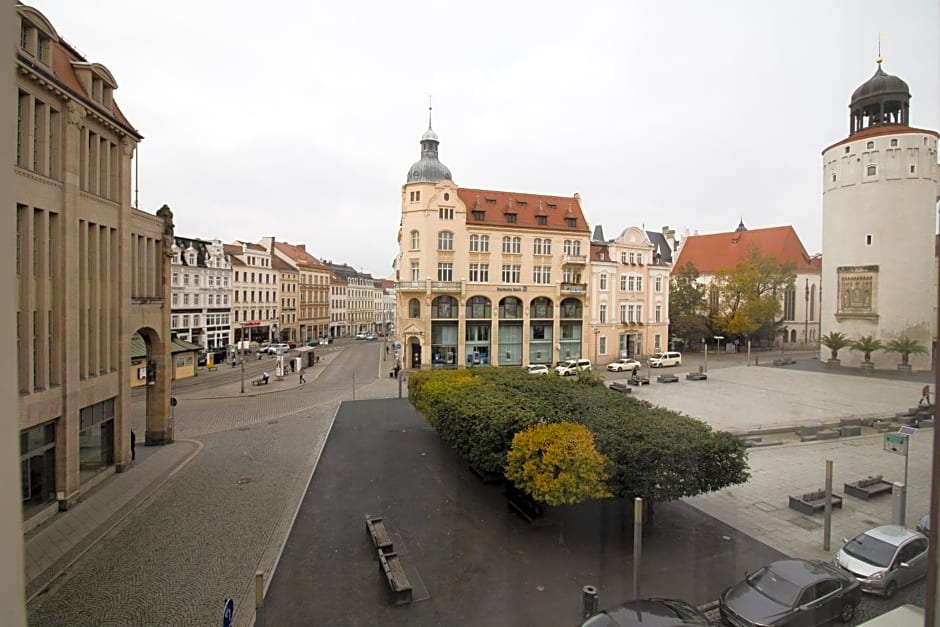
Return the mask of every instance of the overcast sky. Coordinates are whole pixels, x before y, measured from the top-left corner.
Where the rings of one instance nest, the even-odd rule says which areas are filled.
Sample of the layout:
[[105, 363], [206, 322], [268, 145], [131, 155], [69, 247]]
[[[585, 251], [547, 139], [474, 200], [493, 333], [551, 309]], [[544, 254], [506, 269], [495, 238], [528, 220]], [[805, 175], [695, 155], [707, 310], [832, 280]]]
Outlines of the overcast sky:
[[140, 148], [139, 207], [152, 213], [164, 203], [172, 207], [179, 236], [256, 241], [267, 235], [306, 246], [312, 254], [386, 277], [396, 254], [401, 191], [409, 166], [419, 158], [419, 138], [427, 127], [428, 94], [433, 94], [433, 125], [440, 138], [440, 156], [459, 186], [569, 196], [578, 191], [591, 228], [600, 223], [609, 239], [632, 225], [716, 232], [733, 230], [741, 217], [750, 229], [792, 223], [810, 253], [821, 252], [821, 150], [848, 135], [850, 93], [875, 72], [878, 32], [884, 32], [884, 69], [910, 84], [912, 126], [937, 130], [940, 124], [940, 9], [936, 0], [834, 0], [682, 2], [572, 1], [440, 3], [422, 2], [216, 1], [32, 0], [59, 32], [91, 61], [108, 66], [120, 86], [114, 98], [145, 138]]

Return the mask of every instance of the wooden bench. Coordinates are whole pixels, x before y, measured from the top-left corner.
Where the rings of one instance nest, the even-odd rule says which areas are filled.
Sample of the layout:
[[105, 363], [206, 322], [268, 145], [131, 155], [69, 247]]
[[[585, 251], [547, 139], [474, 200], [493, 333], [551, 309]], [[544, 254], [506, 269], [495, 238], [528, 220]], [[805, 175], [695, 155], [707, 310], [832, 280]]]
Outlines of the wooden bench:
[[611, 391], [616, 392], [623, 394], [631, 394], [632, 390], [629, 386], [624, 383], [619, 381], [616, 381], [611, 383], [608, 387]]
[[686, 375], [686, 380], [696, 381], [697, 380], [707, 380], [707, 374], [702, 372], [691, 372]]
[[679, 380], [678, 376], [674, 375], [658, 375], [656, 380], [660, 383], [671, 383], [678, 382]]
[[[789, 508], [811, 515], [825, 509], [825, 490], [818, 490], [814, 492], [805, 493], [799, 496], [789, 496]], [[842, 497], [834, 493], [831, 496], [832, 508], [842, 508]]]
[[379, 572], [384, 575], [389, 587], [393, 604], [398, 605], [408, 604], [412, 602], [412, 587], [405, 573], [400, 560], [396, 552], [385, 553], [382, 549], [378, 549], [377, 553], [379, 561]]
[[393, 553], [393, 544], [383, 521], [382, 517], [371, 517], [366, 514], [366, 527], [374, 546], [380, 553]]
[[263, 378], [259, 378], [252, 380], [252, 385], [254, 386], [267, 385], [269, 380], [267, 380]]
[[853, 482], [844, 484], [844, 491], [848, 495], [867, 500], [875, 496], [882, 494], [890, 493], [893, 487], [892, 483], [884, 480], [881, 474], [872, 476]]

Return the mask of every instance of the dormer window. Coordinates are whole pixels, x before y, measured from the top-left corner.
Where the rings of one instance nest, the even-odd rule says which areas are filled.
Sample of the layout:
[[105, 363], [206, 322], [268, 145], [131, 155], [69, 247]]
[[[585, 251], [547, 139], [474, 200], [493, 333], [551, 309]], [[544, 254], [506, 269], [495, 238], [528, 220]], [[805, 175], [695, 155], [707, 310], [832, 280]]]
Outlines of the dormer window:
[[536, 221], [538, 225], [547, 225], [547, 216], [536, 216]]
[[512, 224], [517, 223], [517, 214], [515, 213], [506, 213], [505, 215], [507, 224], [508, 223]]
[[576, 227], [577, 225], [577, 219], [575, 218], [566, 218], [566, 223], [568, 227]]
[[867, 176], [876, 176], [877, 174], [877, 166], [873, 164], [871, 164], [867, 166], [866, 173]]
[[483, 221], [485, 218], [485, 212], [483, 211], [474, 210], [473, 212], [472, 210], [472, 216], [475, 221]]

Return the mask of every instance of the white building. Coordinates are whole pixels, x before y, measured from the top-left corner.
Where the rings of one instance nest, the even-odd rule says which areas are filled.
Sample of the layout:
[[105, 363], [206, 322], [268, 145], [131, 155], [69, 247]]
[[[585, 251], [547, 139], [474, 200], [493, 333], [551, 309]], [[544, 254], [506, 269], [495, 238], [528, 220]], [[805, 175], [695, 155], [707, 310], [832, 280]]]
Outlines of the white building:
[[[883, 71], [879, 57], [876, 73], [853, 93], [850, 103], [850, 135], [823, 150], [823, 220], [822, 333], [841, 332], [853, 339], [870, 335], [884, 342], [904, 336], [915, 339], [928, 349], [928, 355], [912, 356], [910, 362], [914, 369], [930, 369], [936, 336], [936, 287], [935, 244], [938, 196], [937, 131], [910, 127], [909, 88], [904, 81]], [[871, 356], [877, 367], [890, 368], [901, 361], [899, 356], [878, 352]], [[845, 350], [838, 352], [844, 365], [862, 360], [861, 354]]]
[[222, 348], [231, 343], [231, 267], [221, 242], [217, 240], [211, 242], [175, 236], [172, 249], [171, 272], [171, 331], [173, 336], [199, 345], [205, 349]]

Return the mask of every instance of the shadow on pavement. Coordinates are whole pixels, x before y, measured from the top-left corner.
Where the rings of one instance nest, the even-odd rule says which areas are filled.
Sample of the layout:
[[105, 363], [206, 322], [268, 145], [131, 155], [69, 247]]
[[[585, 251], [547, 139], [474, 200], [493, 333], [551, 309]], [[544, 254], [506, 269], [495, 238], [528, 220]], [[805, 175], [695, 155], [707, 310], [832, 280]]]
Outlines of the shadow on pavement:
[[[549, 508], [543, 518], [530, 525], [508, 511], [501, 486], [483, 484], [438, 437], [406, 400], [376, 400], [343, 403], [292, 529], [266, 599], [266, 623], [274, 625], [570, 625], [580, 623], [582, 586], [593, 585], [599, 589], [601, 609], [616, 604], [632, 596], [632, 502], [610, 500], [569, 507]], [[713, 600], [747, 570], [753, 570], [782, 554], [681, 502], [657, 505], [653, 522], [645, 525], [641, 570], [641, 596], [674, 596], [699, 604]], [[387, 580], [379, 573], [375, 550], [365, 527], [365, 515], [383, 516], [407, 574], [414, 579], [415, 601], [399, 608], [389, 605]]]

